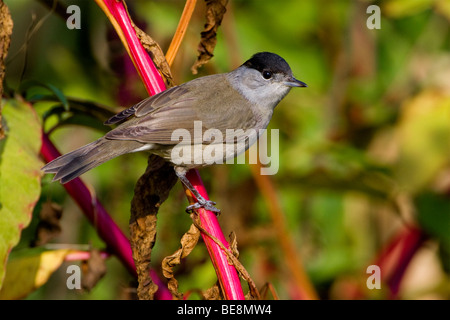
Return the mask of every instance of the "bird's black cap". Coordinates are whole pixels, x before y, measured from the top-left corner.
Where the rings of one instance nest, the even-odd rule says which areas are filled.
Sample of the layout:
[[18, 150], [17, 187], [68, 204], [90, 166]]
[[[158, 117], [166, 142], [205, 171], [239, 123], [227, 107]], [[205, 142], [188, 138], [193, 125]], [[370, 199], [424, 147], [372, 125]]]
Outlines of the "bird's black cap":
[[246, 66], [246, 67], [255, 69], [261, 72], [265, 71], [269, 71], [273, 73], [280, 73], [289, 74], [291, 73], [291, 69], [287, 62], [283, 58], [276, 54], [268, 52], [261, 52], [255, 54], [248, 60], [242, 65]]

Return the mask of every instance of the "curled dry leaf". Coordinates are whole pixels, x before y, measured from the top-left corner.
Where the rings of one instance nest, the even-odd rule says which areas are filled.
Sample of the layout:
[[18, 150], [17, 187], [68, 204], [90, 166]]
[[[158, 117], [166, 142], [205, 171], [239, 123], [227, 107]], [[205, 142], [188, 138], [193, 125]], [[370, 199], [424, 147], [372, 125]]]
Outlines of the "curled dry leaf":
[[96, 249], [92, 249], [90, 252], [90, 256], [88, 260], [83, 261], [81, 267], [83, 274], [81, 282], [81, 285], [84, 290], [90, 291], [106, 273], [107, 270], [105, 262], [101, 255], [100, 251]]
[[204, 29], [201, 33], [201, 38], [200, 42], [198, 46], [198, 56], [196, 61], [191, 68], [193, 74], [197, 74], [200, 67], [208, 62], [213, 56], [213, 52], [217, 42], [217, 31], [222, 21], [224, 15], [226, 11], [226, 6], [229, 0], [206, 0], [206, 21]]
[[161, 48], [157, 42], [142, 30], [137, 27], [137, 26], [133, 24], [136, 34], [140, 41], [142, 45], [150, 55], [156, 67], [161, 74], [167, 87], [169, 88], [175, 85], [174, 83], [170, 68], [170, 67]]
[[203, 299], [208, 300], [222, 300], [223, 298], [220, 291], [218, 284], [216, 283], [215, 285], [203, 292]]
[[237, 239], [236, 235], [234, 231], [231, 231], [229, 235], [229, 241], [230, 249], [234, 256], [237, 258], [239, 257], [239, 253], [237, 243]]
[[31, 246], [40, 246], [46, 244], [61, 233], [60, 220], [63, 212], [62, 207], [55, 203], [48, 201], [43, 204], [41, 209], [39, 213], [39, 218], [40, 220], [36, 229], [35, 238], [32, 242]]
[[130, 228], [130, 242], [132, 249], [133, 258], [135, 262], [139, 285], [137, 292], [139, 299], [144, 300], [153, 299], [154, 294], [157, 290], [157, 285], [152, 282], [149, 271], [150, 266], [152, 249], [156, 240], [156, 231], [157, 213], [161, 204], [167, 199], [170, 191], [177, 181], [176, 173], [171, 166], [161, 158], [155, 155], [150, 155], [146, 171], [140, 178], [136, 184], [131, 205]]
[[181, 239], [181, 248], [171, 255], [164, 258], [162, 262], [162, 268], [163, 274], [168, 280], [168, 288], [176, 299], [180, 299], [184, 296], [178, 292], [178, 282], [174, 276], [174, 267], [180, 264], [182, 259], [188, 256], [192, 251], [197, 243], [200, 236], [200, 233], [197, 227], [193, 223], [189, 230], [185, 233]]
[[254, 299], [260, 300], [260, 295], [258, 290], [254, 282], [250, 276], [248, 272], [238, 259], [236, 254], [238, 254], [237, 247], [237, 242], [236, 237], [234, 231], [230, 235], [230, 249], [227, 249], [221, 241], [207, 231], [201, 226], [199, 218], [197, 216], [191, 215], [195, 226], [203, 233], [213, 240], [225, 253], [229, 264], [234, 266], [237, 271], [242, 278], [248, 283], [249, 288], [249, 292], [247, 295], [247, 299], [256, 300]]

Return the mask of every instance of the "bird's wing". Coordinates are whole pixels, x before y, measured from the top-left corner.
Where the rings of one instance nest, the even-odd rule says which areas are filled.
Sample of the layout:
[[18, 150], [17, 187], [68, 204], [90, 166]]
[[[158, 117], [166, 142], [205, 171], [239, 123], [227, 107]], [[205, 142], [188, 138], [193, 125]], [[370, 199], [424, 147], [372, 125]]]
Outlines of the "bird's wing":
[[[123, 140], [132, 140], [150, 144], [172, 145], [180, 143], [180, 139], [188, 133], [191, 139], [190, 143], [200, 143], [206, 130], [215, 128], [225, 140], [228, 130], [235, 130], [232, 139], [239, 141], [248, 134], [247, 130], [253, 128], [255, 124], [255, 120], [252, 109], [247, 105], [243, 105], [241, 100], [235, 95], [222, 94], [226, 92], [233, 92], [227, 79], [222, 75], [217, 75], [197, 79], [180, 86], [172, 88], [145, 100], [111, 118], [109, 123], [116, 123], [134, 114], [134, 116], [106, 134], [106, 139]], [[194, 93], [192, 88], [202, 88]], [[212, 138], [213, 142], [218, 140]]]
[[124, 110], [107, 120], [104, 124], [109, 125], [118, 123], [128, 118], [133, 115], [140, 116], [144, 115], [153, 111], [159, 108], [162, 108], [167, 105], [173, 100], [182, 98], [185, 93], [188, 91], [181, 86], [177, 86], [166, 90], [160, 93], [145, 99], [129, 108]]

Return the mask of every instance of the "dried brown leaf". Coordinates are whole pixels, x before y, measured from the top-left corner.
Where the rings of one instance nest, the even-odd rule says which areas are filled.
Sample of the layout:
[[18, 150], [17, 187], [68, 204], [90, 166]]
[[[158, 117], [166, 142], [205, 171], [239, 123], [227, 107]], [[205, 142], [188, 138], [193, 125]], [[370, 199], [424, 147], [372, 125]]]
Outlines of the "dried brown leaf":
[[150, 55], [151, 59], [162, 76], [167, 87], [169, 88], [175, 85], [174, 83], [170, 68], [170, 67], [161, 48], [157, 42], [147, 34], [143, 31], [133, 24], [136, 34], [140, 41], [143, 46]]
[[90, 291], [106, 273], [107, 270], [105, 262], [101, 255], [100, 251], [96, 249], [92, 249], [90, 252], [90, 256], [88, 260], [82, 262], [81, 268], [83, 273], [83, 276], [81, 281], [81, 285], [84, 290]]
[[[10, 39], [12, 32], [13, 26], [13, 22], [8, 8], [4, 2], [0, 0], [0, 97], [3, 96], [3, 81], [5, 74], [5, 61], [8, 51], [10, 44]], [[0, 139], [4, 138], [4, 131], [2, 127], [2, 105], [0, 102]]]
[[231, 236], [231, 241], [232, 245], [230, 249], [228, 249], [223, 245], [221, 241], [204, 229], [201, 225], [198, 217], [193, 214], [191, 214], [194, 224], [199, 230], [210, 238], [223, 250], [227, 257], [228, 263], [234, 266], [239, 275], [248, 283], [249, 289], [248, 298], [253, 300], [254, 299], [260, 299], [260, 295], [258, 290], [255, 284], [250, 275], [243, 265], [240, 262], [234, 253], [238, 253], [237, 248], [236, 236], [232, 231]]
[[36, 230], [35, 237], [31, 245], [34, 246], [40, 246], [46, 244], [61, 233], [60, 220], [63, 212], [62, 207], [55, 203], [48, 201], [43, 204], [41, 209], [39, 213], [39, 222]]
[[[147, 34], [142, 30], [135, 25], [133, 21], [130, 16], [131, 24], [135, 30], [136, 34], [140, 41], [142, 45], [146, 50], [149, 54], [153, 62], [158, 70], [162, 76], [167, 87], [172, 87], [174, 84], [169, 64], [167, 62], [164, 54], [159, 44], [155, 41]], [[128, 12], [125, 1], [123, 3]]]
[[223, 300], [223, 298], [221, 294], [221, 292], [217, 283], [215, 285], [203, 292], [203, 299], [208, 300]]
[[239, 253], [237, 243], [237, 238], [235, 232], [231, 231], [229, 235], [229, 241], [230, 249], [234, 256], [237, 258], [239, 257]]
[[135, 262], [139, 285], [138, 284], [137, 294], [140, 300], [148, 300], [153, 299], [154, 294], [157, 290], [157, 285], [152, 282], [149, 271], [152, 251], [156, 238], [156, 216], [160, 206], [167, 198], [170, 191], [177, 181], [177, 178], [173, 169], [170, 165], [161, 158], [155, 155], [151, 155], [148, 160], [148, 166], [145, 173], [142, 175], [136, 184], [134, 194], [131, 205], [130, 228], [130, 242], [132, 250], [133, 258]]
[[196, 61], [191, 68], [193, 74], [197, 74], [199, 68], [203, 65], [207, 63], [213, 56], [213, 52], [217, 42], [217, 31], [222, 21], [224, 15], [226, 11], [226, 6], [229, 0], [206, 0], [206, 22], [204, 26], [204, 29], [201, 33], [201, 38], [200, 42], [198, 46], [198, 56]]
[[168, 280], [168, 288], [175, 297], [179, 299], [183, 298], [183, 294], [179, 293], [178, 288], [178, 282], [174, 276], [174, 267], [180, 264], [182, 259], [188, 256], [192, 251], [197, 243], [200, 236], [200, 232], [194, 224], [192, 224], [189, 230], [185, 233], [181, 239], [181, 248], [171, 255], [164, 258], [162, 262], [162, 268], [163, 274]]

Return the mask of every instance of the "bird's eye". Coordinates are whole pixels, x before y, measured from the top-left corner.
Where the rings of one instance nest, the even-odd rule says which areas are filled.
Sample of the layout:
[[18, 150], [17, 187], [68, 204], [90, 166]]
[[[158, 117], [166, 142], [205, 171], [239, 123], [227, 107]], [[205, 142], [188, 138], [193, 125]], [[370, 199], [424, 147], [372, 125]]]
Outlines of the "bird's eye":
[[268, 71], [264, 71], [262, 74], [265, 80], [266, 79], [270, 79], [272, 76], [272, 72]]

